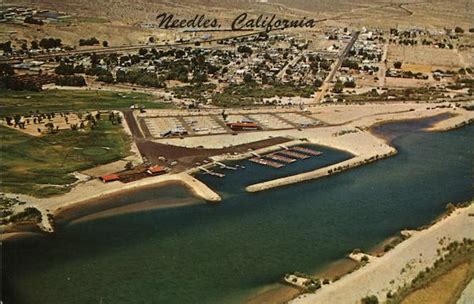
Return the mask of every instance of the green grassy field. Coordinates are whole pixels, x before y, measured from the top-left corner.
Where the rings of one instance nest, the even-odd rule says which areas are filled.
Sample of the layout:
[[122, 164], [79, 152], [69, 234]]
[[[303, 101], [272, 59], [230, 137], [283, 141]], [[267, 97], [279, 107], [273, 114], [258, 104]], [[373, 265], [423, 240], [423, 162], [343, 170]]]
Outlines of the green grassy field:
[[51, 90], [39, 92], [20, 91], [0, 90], [0, 115], [3, 116], [28, 113], [30, 111], [51, 112], [68, 111], [91, 110], [109, 110], [113, 109], [117, 110], [129, 108], [132, 104], [143, 104], [147, 108], [159, 108], [170, 107], [169, 105], [153, 101], [153, 97], [148, 94], [132, 92], [128, 93], [122, 93], [107, 91], [85, 91]]
[[51, 134], [41, 137], [35, 137], [27, 135], [16, 130], [0, 126], [0, 177], [2, 191], [28, 194], [39, 197], [44, 197], [67, 192], [71, 189], [66, 185], [76, 180], [70, 173], [74, 171], [82, 170], [117, 160], [129, 155], [130, 138], [123, 130], [121, 125], [113, 125], [110, 121], [100, 120], [97, 127], [91, 130], [83, 131], [64, 130], [56, 134]]

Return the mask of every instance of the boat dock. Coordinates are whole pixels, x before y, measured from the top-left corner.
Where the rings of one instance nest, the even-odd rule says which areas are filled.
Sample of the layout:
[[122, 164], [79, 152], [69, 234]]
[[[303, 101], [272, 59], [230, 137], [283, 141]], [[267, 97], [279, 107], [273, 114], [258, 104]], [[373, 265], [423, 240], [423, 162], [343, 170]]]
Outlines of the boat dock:
[[220, 167], [224, 169], [237, 170], [237, 167], [234, 167], [226, 165], [223, 163], [216, 161], [215, 164], [220, 166]]
[[300, 153], [293, 151], [282, 150], [277, 153], [291, 158], [302, 159], [306, 159], [311, 157], [305, 154]]
[[280, 163], [274, 161], [263, 159], [264, 158], [252, 157], [254, 158], [250, 158], [249, 160], [255, 163], [268, 166], [275, 168], [279, 168], [284, 167], [284, 165]]
[[304, 147], [296, 146], [291, 149], [294, 151], [299, 152], [314, 156], [318, 156], [322, 154], [322, 152], [306, 148]]
[[210, 170], [203, 167], [199, 167], [199, 169], [208, 174], [213, 176], [222, 177], [220, 178], [225, 177], [225, 174], [215, 172]]
[[272, 154], [265, 155], [263, 156], [272, 160], [280, 161], [286, 163], [292, 163], [296, 161], [296, 159], [272, 153]]
[[[283, 167], [288, 164], [294, 163], [298, 160], [302, 160], [307, 159], [313, 156], [318, 156], [322, 154], [322, 152], [308, 148], [300, 146], [287, 147], [283, 145], [279, 145], [281, 150], [274, 151], [267, 154], [261, 155], [254, 152], [250, 152], [253, 157], [249, 158], [249, 161], [259, 164], [275, 168], [279, 168]], [[216, 163], [220, 165], [222, 163]]]

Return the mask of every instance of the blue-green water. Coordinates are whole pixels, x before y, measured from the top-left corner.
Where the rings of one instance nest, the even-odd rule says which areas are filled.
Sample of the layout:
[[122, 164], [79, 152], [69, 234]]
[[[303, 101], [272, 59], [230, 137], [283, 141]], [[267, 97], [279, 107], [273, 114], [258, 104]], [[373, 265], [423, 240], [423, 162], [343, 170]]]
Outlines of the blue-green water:
[[[465, 201], [473, 197], [474, 125], [445, 133], [405, 132], [393, 142], [401, 153], [396, 156], [318, 180], [253, 194], [243, 192], [243, 186], [277, 175], [285, 175], [295, 167], [276, 170], [245, 161], [246, 169], [242, 171], [225, 171], [227, 176], [223, 179], [206, 176], [199, 177], [224, 196], [222, 203], [217, 205], [205, 204], [127, 214], [62, 226], [55, 235], [3, 243], [2, 285], [5, 303], [131, 303], [238, 303], [250, 296], [256, 289], [280, 280], [283, 274], [290, 271], [312, 272], [342, 257], [355, 248], [367, 249], [402, 229], [417, 227], [428, 223], [441, 213], [447, 203]], [[319, 160], [294, 164], [302, 169], [310, 169], [329, 161], [344, 159], [349, 156], [341, 152], [326, 150]], [[160, 199], [159, 191], [151, 191], [144, 194], [129, 197], [130, 202], [153, 198]], [[171, 185], [166, 193], [176, 191], [182, 197], [182, 189]]]

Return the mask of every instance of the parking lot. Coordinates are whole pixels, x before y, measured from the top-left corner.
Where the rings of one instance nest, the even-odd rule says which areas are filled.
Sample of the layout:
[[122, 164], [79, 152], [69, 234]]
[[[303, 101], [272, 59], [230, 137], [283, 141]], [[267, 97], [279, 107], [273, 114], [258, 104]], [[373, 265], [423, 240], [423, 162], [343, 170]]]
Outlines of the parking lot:
[[224, 133], [228, 131], [224, 126], [217, 121], [218, 117], [212, 116], [191, 116], [183, 117], [183, 119], [188, 125], [192, 131], [191, 130], [191, 134], [197, 135], [214, 134]]
[[209, 135], [235, 132], [226, 126], [226, 122], [231, 122], [252, 121], [258, 124], [263, 131], [268, 130], [272, 130], [291, 129], [305, 127], [315, 127], [323, 124], [317, 118], [300, 113], [292, 112], [281, 112], [279, 113], [243, 113], [245, 114], [236, 113], [227, 115], [225, 122], [221, 115], [213, 114], [193, 115], [171, 116], [144, 116], [139, 118], [142, 122], [142, 128], [147, 128], [150, 136], [154, 138], [160, 138], [168, 136], [190, 136]]
[[255, 121], [264, 129], [285, 129], [294, 128], [294, 126], [284, 121], [278, 117], [273, 114], [250, 114], [252, 115], [248, 115], [251, 119]]
[[299, 127], [311, 127], [320, 124], [320, 122], [316, 119], [312, 117], [310, 117], [297, 113], [280, 113], [282, 114], [277, 114], [275, 115], [287, 121], [291, 122], [294, 126]]

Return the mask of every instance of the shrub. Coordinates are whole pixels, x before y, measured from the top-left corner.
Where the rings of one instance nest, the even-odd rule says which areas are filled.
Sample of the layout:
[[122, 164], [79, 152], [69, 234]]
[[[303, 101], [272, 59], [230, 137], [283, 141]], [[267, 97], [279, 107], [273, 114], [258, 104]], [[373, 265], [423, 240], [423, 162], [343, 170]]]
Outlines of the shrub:
[[55, 68], [55, 73], [59, 75], [73, 75], [74, 73], [74, 66], [71, 64], [66, 64], [62, 62]]
[[60, 47], [62, 44], [61, 39], [49, 38], [42, 38], [39, 44], [40, 47], [47, 49], [51, 48]]
[[379, 303], [378, 298], [374, 295], [369, 295], [371, 296], [367, 296], [361, 299], [362, 304], [377, 304]]
[[92, 37], [88, 39], [80, 39], [79, 41], [79, 45], [82, 46], [88, 46], [95, 45], [100, 43], [98, 39], [94, 37]]
[[55, 81], [56, 86], [57, 85], [62, 86], [86, 86], [86, 84], [85, 80], [83, 76], [64, 76], [59, 78]]

